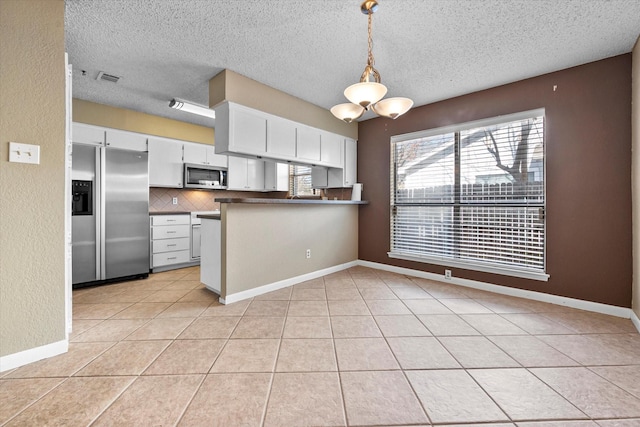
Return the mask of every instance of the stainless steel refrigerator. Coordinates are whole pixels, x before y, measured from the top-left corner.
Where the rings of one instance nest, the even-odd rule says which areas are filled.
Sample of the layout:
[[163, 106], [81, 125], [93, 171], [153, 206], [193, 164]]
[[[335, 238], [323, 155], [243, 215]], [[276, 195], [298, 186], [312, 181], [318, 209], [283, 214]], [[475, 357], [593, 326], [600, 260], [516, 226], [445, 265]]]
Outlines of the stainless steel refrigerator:
[[74, 288], [111, 282], [123, 279], [149, 276], [149, 226], [148, 153], [105, 147], [74, 144], [72, 158], [72, 281]]

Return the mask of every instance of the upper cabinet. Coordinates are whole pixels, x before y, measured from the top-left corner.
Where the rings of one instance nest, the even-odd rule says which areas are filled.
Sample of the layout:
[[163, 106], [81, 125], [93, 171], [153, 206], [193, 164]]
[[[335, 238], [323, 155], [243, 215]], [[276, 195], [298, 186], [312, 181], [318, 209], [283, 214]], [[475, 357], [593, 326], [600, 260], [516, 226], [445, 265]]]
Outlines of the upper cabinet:
[[113, 148], [117, 148], [138, 151], [147, 151], [147, 135], [119, 130], [107, 129], [106, 132], [106, 146]]
[[342, 168], [334, 168], [314, 167], [312, 170], [312, 188], [331, 188], [352, 187], [357, 178], [357, 142], [353, 139], [344, 137], [340, 143], [342, 157], [344, 161]]
[[289, 166], [288, 164], [265, 161], [264, 164], [264, 187], [265, 191], [289, 191]]
[[216, 154], [214, 145], [184, 142], [184, 163], [208, 165], [227, 168], [227, 156], [224, 155]]
[[311, 127], [302, 125], [298, 125], [297, 130], [297, 159], [315, 164], [321, 161], [321, 131]]
[[265, 182], [264, 161], [255, 159], [242, 158], [242, 157], [229, 156], [228, 161], [228, 190], [253, 191], [265, 191]]
[[323, 132], [321, 135], [321, 163], [335, 167], [342, 167], [343, 163], [343, 142], [345, 137], [335, 134], [327, 132]]
[[72, 142], [77, 143], [95, 145], [104, 145], [105, 139], [105, 129], [100, 127], [78, 123], [72, 123]]
[[79, 123], [72, 123], [72, 142], [76, 143], [105, 146], [115, 148], [137, 151], [147, 151], [147, 142], [148, 136], [143, 134], [132, 132], [113, 129]]
[[183, 181], [184, 177], [183, 170], [183, 142], [164, 138], [153, 137], [149, 137], [148, 145], [149, 175], [149, 187], [158, 187], [183, 188]]
[[219, 154], [244, 155], [250, 157], [258, 157], [266, 154], [267, 128], [267, 119], [258, 111], [235, 104], [231, 103], [224, 103], [215, 109], [216, 115], [215, 137], [216, 141], [215, 152]]
[[237, 108], [230, 111], [230, 141], [233, 141], [233, 149], [235, 152], [259, 156], [266, 154], [267, 142], [267, 119], [254, 110], [242, 108]]
[[296, 123], [288, 120], [275, 120], [268, 120], [267, 135], [267, 155], [273, 157], [285, 160], [295, 160], [296, 156], [296, 138], [297, 136]]
[[216, 153], [253, 158], [261, 158], [288, 163], [341, 168], [344, 160], [342, 148], [342, 142], [345, 137], [230, 102], [226, 102], [216, 107]]

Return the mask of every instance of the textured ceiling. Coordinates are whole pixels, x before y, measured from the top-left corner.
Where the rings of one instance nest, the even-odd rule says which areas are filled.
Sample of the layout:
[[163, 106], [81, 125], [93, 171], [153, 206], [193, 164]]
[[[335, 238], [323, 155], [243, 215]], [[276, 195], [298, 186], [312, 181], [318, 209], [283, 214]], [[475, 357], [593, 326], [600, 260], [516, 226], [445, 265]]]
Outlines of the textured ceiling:
[[[167, 105], [173, 97], [208, 106], [208, 80], [226, 68], [325, 108], [345, 101], [342, 90], [358, 80], [366, 62], [367, 17], [359, 11], [361, 0], [66, 0], [65, 30], [67, 51], [74, 68], [73, 95], [77, 98], [212, 127], [213, 120], [171, 109]], [[629, 52], [640, 34], [640, 0], [379, 0], [380, 7], [373, 17], [374, 56], [389, 96], [408, 96], [420, 105]], [[95, 80], [99, 70], [123, 77], [118, 84]]]

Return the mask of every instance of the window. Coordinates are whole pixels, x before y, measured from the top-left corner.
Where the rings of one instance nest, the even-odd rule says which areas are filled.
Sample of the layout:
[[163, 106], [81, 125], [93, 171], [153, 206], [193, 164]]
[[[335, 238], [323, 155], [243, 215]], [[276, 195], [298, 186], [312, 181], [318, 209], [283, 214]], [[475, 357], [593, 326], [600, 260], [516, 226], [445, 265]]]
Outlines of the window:
[[544, 109], [428, 131], [392, 137], [391, 142], [391, 257], [541, 280], [548, 280], [545, 267]]
[[314, 191], [312, 187], [312, 166], [306, 166], [290, 165], [289, 174], [290, 179], [289, 182], [289, 192], [290, 196], [297, 196], [301, 197], [314, 195]]

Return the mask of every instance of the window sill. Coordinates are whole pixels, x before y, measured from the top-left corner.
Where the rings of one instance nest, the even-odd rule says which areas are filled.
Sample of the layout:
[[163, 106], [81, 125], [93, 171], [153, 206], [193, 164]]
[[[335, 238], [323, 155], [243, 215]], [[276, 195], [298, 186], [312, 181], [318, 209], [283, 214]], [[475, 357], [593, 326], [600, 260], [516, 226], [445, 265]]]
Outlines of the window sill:
[[404, 260], [431, 264], [464, 269], [474, 271], [478, 271], [509, 276], [542, 281], [548, 281], [550, 276], [543, 272], [532, 270], [520, 269], [512, 267], [505, 267], [495, 266], [479, 263], [475, 263], [471, 261], [460, 261], [448, 259], [424, 257], [395, 252], [388, 252], [389, 258], [400, 259]]

